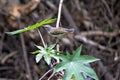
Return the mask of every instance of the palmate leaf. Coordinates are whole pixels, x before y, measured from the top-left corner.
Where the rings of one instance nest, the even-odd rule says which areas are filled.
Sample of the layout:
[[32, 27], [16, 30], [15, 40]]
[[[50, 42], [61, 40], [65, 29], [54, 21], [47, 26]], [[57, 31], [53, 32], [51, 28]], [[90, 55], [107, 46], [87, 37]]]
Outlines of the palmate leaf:
[[96, 74], [93, 69], [85, 65], [87, 64], [98, 60], [100, 60], [91, 56], [86, 55], [80, 56], [80, 51], [81, 53], [82, 46], [81, 46], [73, 53], [75, 54], [71, 55], [70, 54], [68, 51], [66, 56], [61, 54], [60, 56], [59, 54], [59, 58], [63, 61], [61, 62], [55, 66], [54, 70], [54, 74], [56, 72], [62, 71], [60, 70], [65, 70], [64, 74], [65, 72], [65, 75], [63, 76], [63, 80], [85, 80], [85, 78], [83, 74], [85, 74], [90, 77], [96, 80], [98, 80], [98, 78]]
[[59, 52], [53, 49], [55, 46], [55, 44], [52, 44], [54, 45], [50, 45], [49, 48], [47, 45], [44, 47], [36, 45], [35, 46], [40, 50], [38, 50], [32, 53], [35, 54], [39, 51], [39, 53], [37, 54], [35, 59], [37, 63], [41, 60], [42, 56], [48, 65], [51, 63], [51, 59], [53, 58], [57, 60], [60, 58], [56, 55], [60, 55], [58, 54]]
[[13, 35], [25, 32], [29, 30], [32, 30], [47, 24], [54, 22], [56, 19], [57, 18], [53, 19], [46, 19], [40, 22], [35, 24], [22, 29], [11, 32], [5, 32], [8, 34]]

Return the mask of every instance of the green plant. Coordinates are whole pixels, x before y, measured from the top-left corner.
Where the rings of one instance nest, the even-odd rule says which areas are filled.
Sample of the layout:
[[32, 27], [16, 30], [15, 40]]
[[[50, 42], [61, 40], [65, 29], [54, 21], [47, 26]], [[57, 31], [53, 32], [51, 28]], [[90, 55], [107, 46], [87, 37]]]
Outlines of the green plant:
[[[81, 50], [82, 50], [82, 46], [81, 46], [72, 54], [71, 54], [68, 52], [66, 52], [66, 55], [65, 55], [54, 49], [55, 45], [56, 44], [54, 44], [49, 46], [45, 45], [44, 47], [36, 45], [35, 46], [40, 50], [37, 50], [33, 52], [32, 53], [32, 54], [36, 54], [36, 55], [35, 59], [37, 63], [41, 60], [42, 56], [48, 65], [51, 64], [52, 64], [51, 61], [52, 58], [56, 59], [58, 61], [60, 58], [61, 62], [56, 64], [56, 66], [54, 66], [54, 72], [52, 73], [56, 74], [55, 73], [60, 71], [64, 71], [63, 80], [85, 80], [85, 78], [83, 74], [87, 75], [92, 78], [96, 80], [98, 80], [98, 78], [96, 74], [93, 69], [87, 66], [87, 64], [95, 61], [100, 60], [91, 56], [85, 55], [80, 56]], [[26, 31], [35, 29], [43, 25], [51, 23], [57, 19], [46, 19], [40, 22], [35, 24], [36, 25], [29, 26], [26, 28], [19, 30], [11, 32], [7, 32], [5, 33], [10, 34], [12, 35], [21, 33], [26, 32]]]
[[54, 22], [56, 19], [57, 18], [53, 19], [46, 19], [42, 21], [31, 26], [29, 26], [23, 29], [18, 30], [11, 32], [5, 32], [8, 34], [13, 35], [25, 32], [31, 30], [35, 29], [44, 25], [47, 24]]
[[48, 48], [47, 44], [45, 47], [34, 45], [40, 50], [38, 50], [34, 52], [31, 53], [34, 54], [36, 53], [37, 54], [35, 59], [37, 63], [41, 60], [42, 57], [44, 57], [44, 60], [47, 62], [48, 66], [51, 62], [52, 57], [53, 58], [57, 60], [59, 60], [58, 56], [56, 55], [59, 55], [59, 52], [53, 49], [55, 46], [55, 44], [52, 45], [51, 44]]
[[63, 61], [61, 62], [55, 66], [54, 70], [54, 74], [56, 72], [62, 71], [60, 70], [65, 70], [65, 73], [63, 74], [65, 74], [63, 78], [63, 80], [72, 80], [70, 79], [79, 80], [85, 80], [85, 77], [82, 75], [85, 74], [92, 78], [96, 80], [98, 80], [98, 78], [95, 72], [94, 71], [94, 70], [87, 66], [87, 64], [95, 61], [100, 60], [91, 56], [85, 55], [80, 56], [81, 50], [82, 50], [82, 46], [81, 46], [72, 54], [74, 55], [70, 55], [70, 53], [69, 52], [65, 53], [68, 55], [59, 55], [59, 58]]

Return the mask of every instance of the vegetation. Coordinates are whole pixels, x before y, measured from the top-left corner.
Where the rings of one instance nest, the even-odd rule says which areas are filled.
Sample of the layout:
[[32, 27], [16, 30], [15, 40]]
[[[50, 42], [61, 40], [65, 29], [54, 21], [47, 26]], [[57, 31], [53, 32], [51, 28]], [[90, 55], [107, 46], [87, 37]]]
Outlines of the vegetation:
[[[48, 65], [52, 64], [51, 59], [52, 61], [52, 58], [56, 59], [56, 61], [62, 60], [54, 66], [53, 70], [54, 68], [54, 74], [61, 71], [64, 71], [63, 80], [86, 80], [86, 79], [85, 75], [90, 77], [96, 80], [98, 80], [98, 78], [96, 74], [93, 69], [92, 69], [88, 66], [86, 65], [88, 64], [95, 61], [96, 61], [100, 60], [91, 56], [85, 55], [80, 56], [81, 50], [82, 50], [82, 46], [81, 46], [77, 49], [76, 50], [72, 55], [68, 52], [67, 51], [65, 56], [64, 53], [62, 53], [56, 50], [54, 50], [54, 48], [56, 44], [54, 44], [49, 46], [45, 45], [44, 47], [38, 45], [34, 45], [40, 50], [37, 50], [33, 52], [32, 53], [32, 54], [36, 54], [35, 61], [36, 59], [36, 63], [37, 63], [42, 59], [40, 58], [44, 57], [44, 59]], [[55, 21], [55, 19], [47, 19], [40, 22], [41, 23], [36, 23], [36, 24], [32, 26], [28, 26], [28, 27], [23, 29], [11, 32], [7, 32], [5, 33], [10, 34], [12, 35], [17, 34], [28, 31], [28, 30], [32, 30], [39, 27], [44, 25], [46, 24], [53, 23], [51, 22]]]

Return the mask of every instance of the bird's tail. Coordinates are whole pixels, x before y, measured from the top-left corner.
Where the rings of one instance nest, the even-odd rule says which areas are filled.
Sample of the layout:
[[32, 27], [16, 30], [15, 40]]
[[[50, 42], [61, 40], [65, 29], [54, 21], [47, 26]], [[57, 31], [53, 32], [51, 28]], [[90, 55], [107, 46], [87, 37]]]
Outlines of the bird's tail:
[[72, 33], [76, 30], [73, 28], [70, 29], [65, 29], [65, 31]]

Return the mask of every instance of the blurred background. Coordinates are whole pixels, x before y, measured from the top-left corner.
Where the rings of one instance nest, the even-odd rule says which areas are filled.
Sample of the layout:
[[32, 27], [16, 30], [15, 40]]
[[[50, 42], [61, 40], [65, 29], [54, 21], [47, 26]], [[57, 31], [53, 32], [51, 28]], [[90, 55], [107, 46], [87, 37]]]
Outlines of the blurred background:
[[[61, 39], [60, 43], [60, 51], [64, 52], [68, 51], [71, 53], [78, 47], [83, 43], [83, 47], [82, 54], [85, 54], [93, 56], [102, 60], [91, 64], [91, 67], [94, 69], [98, 76], [100, 80], [120, 80], [120, 0], [64, 0], [61, 17], [60, 26], [61, 26], [65, 28], [72, 28], [76, 29], [74, 34], [69, 34], [65, 37]], [[23, 33], [19, 35], [13, 35], [15, 36], [5, 34], [5, 32], [8, 32], [23, 28], [41, 21], [47, 18], [57, 18], [59, 2], [59, 0], [0, 0], [0, 80], [38, 80], [43, 74], [51, 68], [42, 60], [38, 63], [35, 62], [35, 56], [30, 53], [38, 49], [33, 45], [35, 44], [39, 45], [43, 45], [37, 30], [33, 30]], [[49, 36], [45, 29], [41, 27], [40, 30], [46, 43], [50, 45], [51, 44], [55, 43], [53, 37]], [[43, 80], [47, 80], [48, 78], [52, 73], [52, 72], [45, 76]], [[56, 80], [57, 76], [55, 76], [50, 80]], [[55, 22], [49, 25], [55, 26], [56, 22]]]

